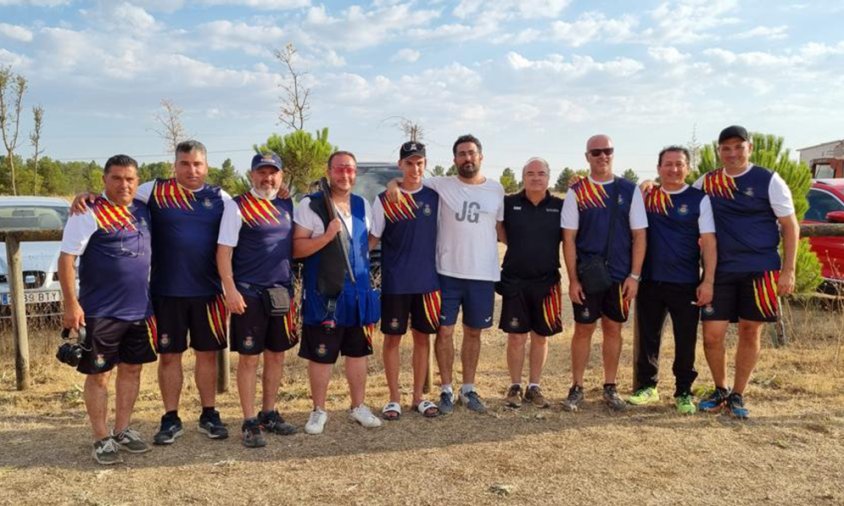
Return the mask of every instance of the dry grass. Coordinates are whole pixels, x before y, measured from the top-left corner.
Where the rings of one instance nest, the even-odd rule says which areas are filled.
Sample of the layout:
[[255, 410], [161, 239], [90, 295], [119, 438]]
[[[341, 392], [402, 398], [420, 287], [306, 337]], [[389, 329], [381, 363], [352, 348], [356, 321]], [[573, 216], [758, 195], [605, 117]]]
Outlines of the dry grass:
[[[339, 366], [329, 396], [330, 420], [323, 436], [271, 437], [267, 449], [246, 450], [235, 436], [224, 442], [207, 440], [194, 429], [199, 408], [195, 387], [186, 380], [181, 412], [189, 430], [175, 445], [125, 457], [126, 464], [109, 470], [96, 465], [89, 456], [88, 429], [81, 397], [82, 378], [50, 355], [57, 339], [52, 331], [33, 335], [33, 390], [23, 393], [14, 391], [13, 365], [7, 352], [0, 363], [0, 475], [4, 491], [0, 503], [120, 504], [125, 503], [202, 503], [241, 504], [253, 502], [351, 504], [431, 504], [446, 501], [459, 504], [550, 504], [569, 503], [616, 504], [737, 503], [844, 504], [844, 395], [841, 388], [843, 314], [815, 307], [795, 307], [789, 312], [792, 345], [780, 350], [767, 345], [747, 395], [754, 419], [745, 423], [703, 414], [685, 418], [675, 415], [668, 399], [659, 407], [612, 415], [598, 402], [600, 375], [599, 335], [593, 349], [585, 410], [577, 414], [527, 408], [516, 411], [505, 409], [499, 401], [508, 382], [504, 354], [505, 336], [499, 331], [485, 332], [478, 386], [491, 408], [489, 415], [475, 415], [458, 408], [453, 416], [428, 420], [406, 410], [402, 419], [370, 432], [348, 421], [345, 386]], [[290, 357], [279, 405], [288, 419], [302, 428], [310, 408], [303, 361]], [[544, 381], [545, 389], [557, 407], [569, 384], [569, 326], [563, 336], [554, 338]], [[155, 430], [162, 409], [153, 366], [145, 369], [134, 424], [149, 438]], [[368, 402], [378, 408], [388, 397], [378, 350], [370, 365]], [[235, 433], [241, 416], [235, 392], [220, 395], [217, 405]], [[628, 338], [622, 359], [621, 388], [631, 385], [631, 346]], [[670, 368], [672, 345], [665, 343], [662, 366], [666, 378], [663, 395], [671, 393]], [[707, 384], [709, 376], [699, 348], [699, 382]], [[409, 362], [409, 347], [402, 349], [403, 365]], [[405, 386], [410, 382], [409, 370], [401, 376]]]

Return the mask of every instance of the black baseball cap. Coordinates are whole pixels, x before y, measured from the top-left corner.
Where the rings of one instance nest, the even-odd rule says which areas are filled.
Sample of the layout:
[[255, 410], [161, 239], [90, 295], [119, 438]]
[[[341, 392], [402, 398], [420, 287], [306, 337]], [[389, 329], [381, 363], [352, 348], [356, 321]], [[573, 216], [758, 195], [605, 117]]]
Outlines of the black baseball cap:
[[400, 160], [404, 159], [411, 156], [417, 156], [426, 157], [426, 150], [425, 145], [419, 142], [415, 141], [410, 141], [403, 144], [400, 149]]
[[744, 141], [750, 141], [750, 139], [747, 131], [744, 127], [736, 125], [732, 125], [722, 130], [720, 134], [718, 139], [718, 143], [720, 144], [731, 138], [740, 138]]
[[253, 157], [251, 165], [251, 170], [255, 170], [259, 168], [264, 166], [273, 167], [278, 170], [282, 170], [283, 165], [281, 160], [279, 156], [273, 153], [268, 153], [266, 154], [257, 154]]

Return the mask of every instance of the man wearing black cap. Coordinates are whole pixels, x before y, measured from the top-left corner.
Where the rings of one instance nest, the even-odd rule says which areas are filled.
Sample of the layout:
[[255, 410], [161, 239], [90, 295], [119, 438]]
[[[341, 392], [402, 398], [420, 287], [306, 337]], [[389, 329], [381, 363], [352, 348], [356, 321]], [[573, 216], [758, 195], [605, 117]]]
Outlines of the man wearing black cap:
[[429, 334], [436, 333], [439, 326], [441, 299], [435, 261], [439, 197], [434, 190], [424, 187], [422, 183], [426, 162], [425, 145], [411, 140], [401, 145], [398, 166], [404, 172], [398, 198], [395, 202], [388, 200], [386, 191], [377, 196], [373, 205], [372, 242], [382, 241], [381, 330], [384, 335], [383, 360], [390, 398], [382, 410], [382, 416], [389, 420], [398, 419], [401, 414], [399, 380], [400, 340], [406, 332], [409, 318], [413, 342], [413, 382], [412, 407], [425, 417], [437, 416], [440, 412], [434, 403], [421, 397], [427, 371], [430, 341]]
[[[702, 309], [704, 350], [716, 387], [716, 391], [698, 405], [702, 411], [716, 412], [726, 407], [734, 417], [744, 419], [749, 415], [743, 401], [743, 394], [759, 356], [762, 324], [776, 320], [779, 309], [777, 296], [790, 294], [794, 290], [796, 253], [799, 231], [790, 190], [782, 178], [771, 170], [750, 163], [753, 145], [746, 129], [740, 126], [729, 126], [720, 133], [717, 150], [724, 167], [705, 174], [694, 185], [710, 196], [717, 236], [717, 261], [713, 301]], [[738, 340], [733, 388], [731, 393], [727, 387], [725, 337], [730, 322], [738, 322]], [[782, 262], [777, 250], [782, 235], [784, 256]]]
[[[226, 202], [218, 239], [217, 265], [225, 294], [225, 304], [231, 315], [231, 350], [240, 353], [237, 371], [237, 384], [243, 414], [242, 441], [245, 447], [265, 447], [264, 430], [283, 435], [295, 434], [295, 428], [284, 421], [275, 407], [282, 375], [285, 352], [297, 343], [295, 315], [291, 304], [292, 292], [290, 265], [292, 254], [292, 221], [293, 205], [291, 199], [277, 197], [282, 181], [282, 161], [276, 154], [258, 154], [253, 157], [250, 175], [252, 190]], [[256, 416], [254, 407], [258, 361], [262, 353], [264, 358], [262, 382], [262, 411]]]

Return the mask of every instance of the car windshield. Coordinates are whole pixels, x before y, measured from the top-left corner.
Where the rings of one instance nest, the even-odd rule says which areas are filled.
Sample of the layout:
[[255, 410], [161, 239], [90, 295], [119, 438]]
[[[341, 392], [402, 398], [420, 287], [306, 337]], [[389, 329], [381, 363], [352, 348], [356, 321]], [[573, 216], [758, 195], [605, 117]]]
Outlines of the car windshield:
[[387, 183], [391, 180], [401, 176], [401, 171], [394, 165], [362, 165], [358, 167], [358, 171], [355, 186], [353, 191], [364, 198], [371, 203], [379, 193], [385, 190]]
[[68, 207], [54, 206], [21, 205], [17, 206], [0, 206], [0, 229], [32, 229], [39, 230], [62, 229], [67, 221], [69, 209]]

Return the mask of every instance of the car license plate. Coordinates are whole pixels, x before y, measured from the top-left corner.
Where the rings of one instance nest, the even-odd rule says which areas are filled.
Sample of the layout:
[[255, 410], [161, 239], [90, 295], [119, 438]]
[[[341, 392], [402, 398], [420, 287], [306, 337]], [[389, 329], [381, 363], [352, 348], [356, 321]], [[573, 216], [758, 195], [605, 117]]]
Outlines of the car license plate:
[[[61, 291], [37, 291], [33, 292], [29, 291], [25, 292], [24, 299], [26, 304], [31, 304], [53, 302], [57, 302], [62, 300]], [[11, 293], [2, 293], [0, 296], [0, 305], [11, 305]]]

